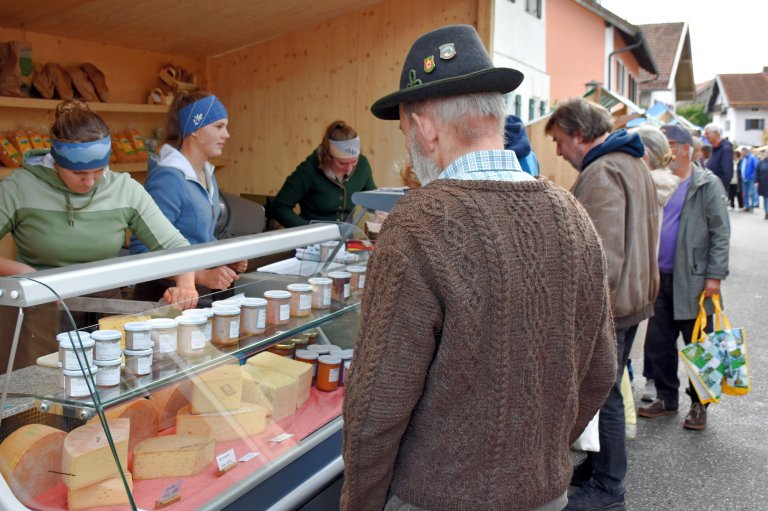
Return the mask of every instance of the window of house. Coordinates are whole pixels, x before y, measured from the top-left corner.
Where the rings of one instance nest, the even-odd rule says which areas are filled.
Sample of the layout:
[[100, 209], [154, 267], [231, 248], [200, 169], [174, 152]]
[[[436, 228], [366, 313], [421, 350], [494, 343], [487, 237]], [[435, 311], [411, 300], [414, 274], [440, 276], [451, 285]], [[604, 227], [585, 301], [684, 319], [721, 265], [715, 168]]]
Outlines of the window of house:
[[758, 130], [762, 131], [764, 129], [765, 121], [764, 119], [745, 119], [745, 128], [747, 131], [752, 130]]
[[520, 95], [515, 95], [514, 111], [514, 115], [518, 117], [520, 117], [521, 113], [521, 107], [522, 99]]
[[621, 95], [625, 95], [624, 80], [624, 74], [625, 68], [624, 63], [617, 59], [616, 74], [616, 92]]
[[629, 99], [634, 102], [637, 103], [637, 83], [635, 78], [631, 75], [628, 76], [629, 88]]
[[536, 103], [535, 99], [531, 98], [530, 100], [529, 98], [529, 106], [528, 119], [529, 121], [534, 119], [535, 115], [535, 107]]
[[544, 116], [547, 112], [547, 102], [544, 100], [543, 99], [540, 103], [540, 116]]
[[537, 18], [541, 19], [542, 15], [542, 0], [526, 0], [526, 12], [536, 16]]

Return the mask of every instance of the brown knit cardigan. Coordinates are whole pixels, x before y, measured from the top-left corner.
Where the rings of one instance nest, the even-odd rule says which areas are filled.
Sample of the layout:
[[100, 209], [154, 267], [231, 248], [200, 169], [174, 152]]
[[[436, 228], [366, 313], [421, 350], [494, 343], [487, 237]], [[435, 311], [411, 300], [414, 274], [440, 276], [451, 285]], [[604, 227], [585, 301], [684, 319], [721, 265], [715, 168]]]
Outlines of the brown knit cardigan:
[[345, 388], [343, 453], [346, 466], [342, 510], [381, 510], [389, 490], [408, 502], [430, 510], [528, 510], [559, 497], [567, 489], [572, 469], [569, 447], [603, 402], [616, 376], [615, 338], [608, 300], [605, 263], [600, 241], [587, 215], [571, 194], [545, 179], [520, 182], [439, 180], [405, 195], [385, 222], [369, 266], [350, 384]]

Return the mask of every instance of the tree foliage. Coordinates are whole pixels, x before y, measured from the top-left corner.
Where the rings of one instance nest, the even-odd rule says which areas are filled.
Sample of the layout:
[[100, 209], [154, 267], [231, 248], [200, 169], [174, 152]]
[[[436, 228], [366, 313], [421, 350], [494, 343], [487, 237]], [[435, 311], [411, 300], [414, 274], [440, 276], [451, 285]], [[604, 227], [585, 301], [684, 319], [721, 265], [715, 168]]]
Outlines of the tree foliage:
[[711, 116], [706, 111], [706, 103], [690, 103], [677, 106], [676, 113], [684, 117], [691, 122], [696, 125], [703, 127], [711, 121]]

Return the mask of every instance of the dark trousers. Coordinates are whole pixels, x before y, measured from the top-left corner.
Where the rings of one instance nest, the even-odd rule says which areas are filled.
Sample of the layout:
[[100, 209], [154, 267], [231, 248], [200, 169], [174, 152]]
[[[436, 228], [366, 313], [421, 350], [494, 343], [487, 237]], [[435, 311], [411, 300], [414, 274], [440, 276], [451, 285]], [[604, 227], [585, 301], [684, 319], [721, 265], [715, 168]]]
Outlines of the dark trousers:
[[[658, 399], [663, 399], [668, 406], [677, 406], [679, 401], [679, 390], [678, 365], [679, 361], [677, 343], [677, 339], [681, 334], [686, 345], [691, 342], [695, 323], [695, 319], [681, 320], [675, 320], [673, 313], [673, 275], [669, 273], [660, 273], [660, 289], [654, 305], [655, 315], [649, 320], [644, 347], [644, 357], [651, 362]], [[695, 391], [689, 386], [687, 392], [691, 397], [692, 402], [699, 402], [699, 398]], [[712, 332], [712, 316], [708, 316], [706, 331]]]
[[729, 206], [734, 209], [735, 205], [734, 199], [736, 200], [739, 208], [743, 208], [743, 199], [740, 184], [730, 184], [728, 188], [728, 196]]
[[617, 495], [624, 492], [624, 481], [627, 470], [625, 410], [620, 388], [623, 374], [637, 329], [637, 324], [630, 327], [616, 330], [617, 352], [617, 360], [618, 366], [616, 379], [605, 402], [600, 409], [599, 424], [599, 432], [600, 452], [589, 452], [585, 462], [590, 464], [592, 468], [592, 476], [596, 483], [610, 494]]

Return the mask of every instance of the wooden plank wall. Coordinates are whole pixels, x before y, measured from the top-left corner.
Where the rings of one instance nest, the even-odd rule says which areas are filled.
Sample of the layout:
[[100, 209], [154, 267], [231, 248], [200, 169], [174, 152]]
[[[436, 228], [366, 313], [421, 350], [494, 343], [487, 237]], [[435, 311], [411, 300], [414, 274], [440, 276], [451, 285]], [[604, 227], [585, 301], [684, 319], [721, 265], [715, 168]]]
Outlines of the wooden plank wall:
[[343, 119], [360, 133], [363, 153], [370, 158], [377, 186], [401, 185], [397, 171], [406, 154], [397, 121], [380, 121], [370, 113], [370, 105], [380, 97], [397, 89], [403, 60], [413, 40], [426, 31], [451, 23], [477, 24], [478, 0], [460, 0], [449, 2], [434, 0], [391, 0], [308, 27], [303, 30], [212, 59], [209, 66], [211, 90], [222, 98], [230, 112], [231, 138], [223, 152], [232, 162], [216, 173], [222, 189], [232, 193], [276, 194], [286, 178], [319, 144], [323, 130], [332, 120]]

